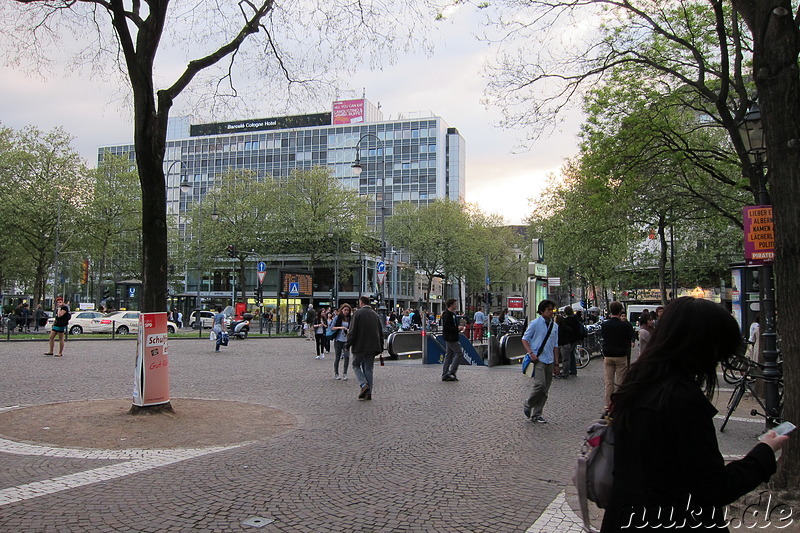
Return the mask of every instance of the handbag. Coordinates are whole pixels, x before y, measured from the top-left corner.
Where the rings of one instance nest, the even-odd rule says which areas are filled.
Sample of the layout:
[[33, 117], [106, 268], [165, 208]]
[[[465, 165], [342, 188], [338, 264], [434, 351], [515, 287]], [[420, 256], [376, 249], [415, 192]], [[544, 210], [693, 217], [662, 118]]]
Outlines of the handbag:
[[216, 332], [212, 329], [212, 330], [210, 333], [209, 339], [212, 341], [215, 341], [217, 337], [217, 336]]
[[[522, 364], [522, 370], [523, 374], [531, 378], [533, 378], [535, 374], [535, 365], [531, 364], [533, 362], [532, 359], [528, 353], [526, 353], [523, 359]], [[548, 340], [551, 334], [553, 327], [554, 321], [551, 321], [550, 325], [548, 328], [547, 333], [538, 349], [536, 354], [537, 358], [541, 355]]]
[[338, 321], [338, 317], [326, 328], [325, 333], [325, 337], [328, 338], [332, 338], [336, 336], [340, 330], [333, 330], [334, 326], [336, 326], [336, 322]]
[[599, 508], [606, 508], [609, 503], [612, 489], [614, 464], [614, 433], [612, 423], [613, 419], [606, 413], [602, 418], [592, 422], [588, 428], [578, 456], [577, 463], [573, 477], [573, 482], [577, 489], [580, 509], [586, 532], [595, 533], [598, 531], [592, 528], [589, 516], [588, 501], [593, 501]]

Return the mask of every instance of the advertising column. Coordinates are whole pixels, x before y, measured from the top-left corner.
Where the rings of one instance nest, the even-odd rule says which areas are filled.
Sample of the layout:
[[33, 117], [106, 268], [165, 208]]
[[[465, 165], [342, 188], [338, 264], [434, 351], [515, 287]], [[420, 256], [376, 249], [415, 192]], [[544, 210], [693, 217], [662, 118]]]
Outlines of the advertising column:
[[145, 406], [162, 404], [170, 402], [169, 389], [168, 358], [167, 347], [167, 312], [141, 313], [139, 317], [135, 379], [133, 395], [133, 404], [137, 406]]

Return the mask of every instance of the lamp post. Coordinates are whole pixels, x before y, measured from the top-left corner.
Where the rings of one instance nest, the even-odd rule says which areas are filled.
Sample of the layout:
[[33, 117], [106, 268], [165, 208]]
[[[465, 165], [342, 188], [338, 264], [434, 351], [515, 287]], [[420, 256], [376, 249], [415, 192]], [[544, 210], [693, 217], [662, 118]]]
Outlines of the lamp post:
[[[382, 170], [380, 174], [381, 188], [380, 213], [381, 213], [381, 244], [380, 246], [381, 260], [385, 268], [386, 252], [385, 219], [385, 172], [382, 146], [383, 148], [383, 142], [376, 134], [369, 133], [362, 135], [356, 145], [356, 159], [352, 166], [354, 176], [359, 176], [363, 170], [360, 158], [360, 145], [366, 139], [373, 138], [377, 141], [379, 146], [381, 159], [381, 165]], [[385, 289], [386, 285], [386, 278], [380, 285], [379, 296], [379, 315], [381, 315], [383, 327], [386, 327]], [[377, 197], [376, 199], [376, 212], [377, 210]]]
[[[198, 206], [199, 216], [197, 221], [198, 225], [197, 245], [198, 249], [197, 261], [198, 277], [198, 281], [196, 294], [195, 311], [195, 323], [199, 325], [199, 337], [202, 337], [201, 298], [202, 272], [202, 253], [201, 249], [202, 239], [202, 208], [203, 196], [198, 193]], [[187, 194], [193, 190], [193, 185], [184, 177], [180, 184], [180, 189], [182, 193]], [[219, 218], [215, 208], [212, 212], [211, 218], [214, 222]]]
[[328, 234], [329, 239], [330, 238], [336, 237], [336, 249], [334, 275], [334, 283], [332, 293], [332, 304], [334, 309], [338, 308], [339, 284], [339, 271], [340, 249], [340, 234], [332, 229]]
[[[760, 309], [762, 318], [760, 332], [764, 368], [763, 372], [765, 392], [766, 422], [767, 429], [774, 427], [779, 417], [779, 396], [778, 383], [783, 374], [777, 363], [779, 353], [777, 349], [777, 336], [775, 326], [775, 315], [774, 284], [772, 262], [759, 265]], [[765, 206], [772, 204], [766, 187], [767, 177], [765, 173], [766, 161], [766, 149], [761, 122], [760, 111], [757, 102], [753, 102], [739, 127], [740, 134], [748, 151], [752, 170], [758, 178], [759, 183], [758, 200], [760, 205]]]

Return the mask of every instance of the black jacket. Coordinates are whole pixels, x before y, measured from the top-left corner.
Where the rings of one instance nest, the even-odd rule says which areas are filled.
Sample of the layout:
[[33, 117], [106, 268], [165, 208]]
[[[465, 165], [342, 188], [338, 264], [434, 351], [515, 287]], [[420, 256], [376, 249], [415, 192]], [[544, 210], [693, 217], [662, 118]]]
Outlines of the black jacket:
[[345, 348], [350, 350], [354, 354], [379, 355], [383, 350], [383, 329], [380, 316], [369, 306], [365, 306], [357, 309], [354, 313], [350, 323]]
[[458, 316], [446, 309], [442, 314], [440, 321], [441, 321], [443, 337], [445, 341], [458, 342], [460, 334], [458, 322]]
[[[605, 512], [601, 532], [634, 531], [653, 531], [675, 523], [668, 530], [681, 529], [690, 530], [691, 524], [698, 526], [698, 519], [705, 525], [725, 523], [722, 507], [734, 501], [768, 479], [776, 470], [775, 455], [768, 445], [759, 442], [743, 459], [726, 464], [719, 450], [713, 418], [717, 412], [696, 384], [687, 378], [672, 376], [662, 380], [648, 391], [625, 415], [614, 413], [615, 463], [611, 502]], [[669, 511], [675, 509], [671, 519]], [[727, 531], [724, 527], [714, 531]]]
[[633, 328], [629, 322], [624, 322], [617, 317], [612, 317], [602, 322], [601, 327], [603, 355], [615, 357], [628, 355], [631, 341], [635, 339]]

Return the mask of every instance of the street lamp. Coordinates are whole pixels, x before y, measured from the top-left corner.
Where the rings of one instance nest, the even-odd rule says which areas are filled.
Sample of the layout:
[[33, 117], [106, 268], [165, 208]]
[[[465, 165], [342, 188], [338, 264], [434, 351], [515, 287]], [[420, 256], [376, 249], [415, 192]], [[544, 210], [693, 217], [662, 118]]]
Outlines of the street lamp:
[[332, 293], [332, 305], [334, 309], [338, 308], [339, 286], [339, 271], [340, 249], [340, 234], [332, 229], [327, 235], [330, 238], [336, 237], [336, 252], [335, 259], [334, 282]]
[[[198, 280], [196, 295], [195, 310], [195, 323], [199, 325], [199, 337], [202, 337], [201, 296], [202, 274], [202, 253], [201, 249], [202, 237], [202, 208], [203, 196], [198, 194], [198, 208], [200, 215], [198, 218], [198, 231], [197, 240], [198, 254], [197, 258]], [[188, 195], [193, 189], [193, 185], [184, 177], [180, 184], [180, 191]], [[211, 214], [212, 221], [215, 221], [219, 218], [215, 207]]]
[[[767, 429], [775, 426], [779, 417], [779, 389], [778, 384], [782, 377], [782, 372], [777, 363], [779, 355], [777, 348], [777, 336], [775, 326], [775, 308], [773, 271], [772, 262], [759, 265], [760, 308], [763, 327], [760, 332], [764, 366], [763, 372], [765, 392], [766, 422]], [[762, 128], [760, 110], [757, 102], [753, 102], [739, 126], [739, 132], [746, 146], [752, 170], [759, 179], [758, 201], [761, 206], [769, 206], [771, 202], [766, 186], [767, 178], [765, 173], [766, 159], [766, 146]]]
[[[362, 135], [356, 145], [356, 159], [352, 166], [353, 174], [358, 177], [364, 170], [360, 160], [360, 145], [365, 139], [374, 138], [378, 143], [380, 151], [382, 172], [380, 173], [381, 189], [380, 211], [381, 215], [381, 243], [380, 247], [381, 259], [385, 269], [386, 259], [385, 213], [385, 172], [383, 154], [383, 142], [377, 135], [370, 133]], [[382, 314], [383, 327], [385, 328], [386, 324], [385, 315], [385, 296], [386, 278], [384, 278], [384, 282], [380, 284], [379, 297], [379, 314]], [[376, 199], [376, 211], [377, 209], [377, 197]]]

